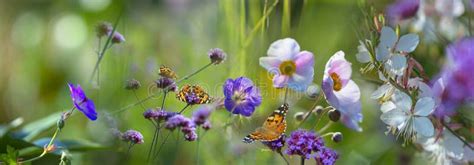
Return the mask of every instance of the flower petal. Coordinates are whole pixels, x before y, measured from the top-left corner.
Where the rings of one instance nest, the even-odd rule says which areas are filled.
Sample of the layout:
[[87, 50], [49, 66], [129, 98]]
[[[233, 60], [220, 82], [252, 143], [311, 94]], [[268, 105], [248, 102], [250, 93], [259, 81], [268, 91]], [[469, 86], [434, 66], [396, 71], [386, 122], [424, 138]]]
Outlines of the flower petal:
[[279, 65], [280, 65], [282, 61], [277, 57], [260, 57], [259, 62], [260, 66], [264, 67], [267, 70], [271, 72], [276, 71], [274, 72], [279, 72]]
[[386, 47], [390, 47], [390, 48], [394, 46], [398, 38], [395, 32], [391, 27], [385, 26], [381, 29], [380, 44]]
[[78, 109], [79, 110], [91, 120], [96, 120], [97, 118], [97, 112], [95, 110], [95, 106], [92, 100], [88, 100], [80, 104], [76, 105], [76, 106]]
[[340, 110], [345, 109], [349, 109], [353, 107], [341, 107], [344, 106], [347, 104], [351, 104], [355, 103], [360, 102], [360, 90], [358, 86], [354, 81], [350, 80], [344, 88], [340, 88], [342, 89], [339, 91], [335, 91], [334, 94], [338, 101], [340, 105], [339, 106], [335, 105], [333, 105], [336, 109]]
[[358, 47], [358, 53], [356, 55], [356, 59], [361, 63], [366, 63], [370, 62], [371, 58], [369, 54], [368, 50], [365, 45], [362, 41], [359, 41], [360, 45]]
[[407, 60], [405, 56], [399, 55], [392, 55], [388, 61], [387, 59], [387, 61], [384, 66], [385, 66], [385, 69], [390, 71], [392, 73], [396, 75], [401, 76], [404, 74], [405, 69], [407, 65]]
[[420, 99], [416, 102], [416, 104], [414, 110], [414, 114], [420, 116], [427, 116], [433, 112], [434, 111], [435, 101], [430, 97], [424, 97]]
[[394, 109], [396, 109], [396, 105], [392, 102], [391, 101], [388, 101], [384, 102], [381, 106], [381, 110], [384, 114], [385, 113]]
[[288, 76], [284, 75], [275, 75], [273, 78], [273, 86], [277, 88], [282, 88], [286, 86], [284, 85], [287, 85], [289, 78]]
[[376, 60], [380, 62], [387, 61], [385, 60], [389, 59], [390, 55], [390, 48], [384, 45], [380, 44], [376, 47], [375, 53], [376, 55]]
[[385, 84], [377, 88], [377, 90], [372, 93], [371, 98], [374, 99], [378, 99], [382, 97], [390, 90], [392, 86], [389, 84]]
[[405, 93], [397, 90], [392, 96], [392, 100], [393, 102], [397, 107], [399, 109], [405, 112], [409, 113], [412, 106], [412, 101], [410, 97]]
[[329, 59], [327, 64], [326, 65], [325, 74], [331, 75], [332, 73], [336, 73], [339, 77], [341, 81], [342, 85], [342, 87], [344, 87], [350, 79], [352, 74], [351, 63], [347, 61], [344, 57], [345, 56], [343, 51], [338, 51]]
[[397, 51], [400, 51], [409, 53], [414, 51], [419, 43], [419, 39], [418, 35], [414, 34], [406, 34], [408, 35], [403, 35], [398, 42], [396, 48]]
[[415, 117], [413, 122], [414, 126], [414, 130], [419, 134], [426, 137], [430, 137], [434, 135], [434, 127], [431, 121], [426, 117]]
[[314, 57], [312, 53], [307, 51], [301, 51], [303, 52], [299, 52], [294, 58], [294, 60], [298, 73], [298, 70], [306, 70], [306, 68], [313, 67], [314, 63]]
[[356, 102], [354, 103], [348, 104], [343, 107], [346, 107], [348, 109], [344, 109], [340, 110], [341, 114], [341, 121], [345, 126], [361, 133], [362, 129], [359, 125], [360, 122], [362, 122], [363, 117], [361, 113], [361, 104], [360, 102]]
[[276, 41], [271, 44], [267, 52], [268, 56], [280, 58], [279, 59], [282, 61], [292, 60], [295, 55], [300, 52], [300, 48], [298, 44], [294, 39], [290, 38], [284, 38], [286, 39], [281, 39]]
[[303, 91], [313, 82], [313, 78], [314, 72], [313, 67], [312, 67], [307, 70], [308, 71], [303, 72], [303, 74], [294, 73], [290, 78], [288, 82], [288, 86], [292, 89], [296, 90], [297, 91]]
[[397, 127], [405, 122], [407, 118], [407, 114], [405, 112], [398, 109], [394, 109], [396, 110], [393, 110], [383, 113], [380, 117], [381, 120], [388, 125], [395, 127]]

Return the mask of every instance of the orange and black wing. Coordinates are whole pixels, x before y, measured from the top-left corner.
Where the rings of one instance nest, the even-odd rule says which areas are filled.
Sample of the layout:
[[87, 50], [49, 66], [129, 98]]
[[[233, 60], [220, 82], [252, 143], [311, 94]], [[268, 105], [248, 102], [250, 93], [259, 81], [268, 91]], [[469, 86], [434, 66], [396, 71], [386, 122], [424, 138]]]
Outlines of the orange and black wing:
[[191, 91], [191, 86], [189, 85], [184, 85], [181, 89], [176, 95], [177, 99], [178, 99], [183, 102], [187, 102], [186, 98], [188, 97], [186, 97]]
[[286, 114], [288, 110], [288, 104], [285, 103], [276, 110], [272, 112], [272, 114], [268, 117], [267, 118], [262, 127], [257, 128], [255, 131], [248, 135], [243, 139], [243, 142], [247, 143], [251, 143], [254, 141], [272, 141], [277, 140], [285, 133], [287, 125], [286, 124]]
[[211, 103], [213, 99], [211, 98], [207, 92], [205, 92], [203, 88], [197, 85], [194, 85], [193, 87], [193, 91], [197, 96], [199, 99], [198, 105], [199, 104], [204, 104]]
[[160, 65], [159, 71], [159, 75], [165, 77], [173, 79], [176, 79], [177, 77], [176, 73], [170, 68], [164, 65], [162, 65], [161, 67]]

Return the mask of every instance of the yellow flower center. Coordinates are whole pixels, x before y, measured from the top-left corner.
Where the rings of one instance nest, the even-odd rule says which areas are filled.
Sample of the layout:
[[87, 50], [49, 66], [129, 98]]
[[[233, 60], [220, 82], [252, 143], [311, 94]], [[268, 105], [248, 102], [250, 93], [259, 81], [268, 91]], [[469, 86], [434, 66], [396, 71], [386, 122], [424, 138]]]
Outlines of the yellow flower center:
[[291, 61], [285, 61], [280, 64], [279, 69], [281, 74], [284, 75], [291, 75], [296, 72], [296, 65], [293, 61], [289, 60]]
[[340, 78], [339, 75], [338, 75], [335, 73], [331, 73], [330, 75], [334, 83], [333, 88], [336, 92], [337, 91], [341, 90], [342, 86], [342, 83]]

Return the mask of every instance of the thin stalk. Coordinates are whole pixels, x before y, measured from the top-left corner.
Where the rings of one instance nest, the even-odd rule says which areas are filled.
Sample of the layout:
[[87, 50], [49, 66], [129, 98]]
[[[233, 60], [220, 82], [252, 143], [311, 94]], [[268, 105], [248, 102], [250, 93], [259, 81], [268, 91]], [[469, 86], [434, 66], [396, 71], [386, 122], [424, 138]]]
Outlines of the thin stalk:
[[287, 165], [289, 165], [289, 162], [288, 161], [284, 156], [281, 151], [282, 150], [277, 151], [277, 153], [283, 158]]
[[127, 160], [130, 154], [130, 152], [134, 144], [135, 143], [130, 142], [127, 152], [127, 153], [125, 157]]
[[180, 114], [185, 111], [183, 110], [187, 110], [185, 109], [188, 108], [190, 105], [191, 104], [187, 104], [183, 109], [178, 112], [178, 114]]
[[322, 133], [330, 127], [330, 126], [334, 123], [330, 121], [330, 122], [327, 123], [324, 127], [317, 131], [317, 132], [321, 134]]
[[39, 159], [46, 155], [48, 152], [47, 148], [48, 149], [52, 146], [55, 139], [59, 133], [61, 128], [57, 127], [54, 134], [53, 133], [53, 137], [50, 140], [48, 144], [44, 149], [42, 153], [38, 156], [24, 161], [18, 162], [21, 164], [34, 161]]
[[200, 136], [200, 130], [198, 126], [197, 130], [197, 134], [198, 136], [197, 140], [196, 155], [196, 164], [199, 165], [199, 155], [200, 141], [201, 137]]
[[165, 100], [168, 92], [166, 91], [164, 91], [164, 95], [161, 106], [161, 110], [163, 110], [165, 104]]
[[99, 56], [94, 68], [92, 74], [90, 78], [90, 82], [91, 82], [97, 71], [99, 67], [99, 65], [104, 56], [106, 51], [109, 47], [109, 44], [111, 44], [111, 41], [113, 36], [115, 32], [120, 19], [122, 14], [122, 11], [119, 16], [118, 16], [116, 20], [113, 28], [111, 33], [109, 34], [106, 42], [102, 50], [99, 54]]
[[154, 156], [153, 160], [158, 157], [158, 155], [162, 149], [164, 144], [168, 141], [167, 140], [172, 133], [173, 132], [168, 132], [168, 133], [163, 141], [160, 145], [157, 152], [158, 153], [154, 153], [155, 156]]
[[[136, 101], [140, 101], [140, 100], [137, 94], [135, 89], [132, 90], [134, 94], [136, 99], [138, 100]], [[146, 110], [146, 108], [143, 103], [144, 102], [138, 102], [140, 103], [142, 108], [145, 110]]]
[[288, 87], [287, 85], [285, 88], [284, 102], [286, 104], [287, 104], [288, 92], [289, 92]]
[[305, 159], [302, 155], [301, 158], [300, 164], [303, 165], [305, 164]]
[[157, 131], [159, 127], [156, 126], [154, 134], [152, 141], [152, 144], [150, 146], [147, 158], [147, 162], [150, 162], [151, 153], [154, 151], [154, 147], [157, 141], [157, 135], [158, 137]]
[[467, 146], [472, 150], [474, 150], [473, 146], [468, 142], [464, 139], [459, 136], [456, 132], [453, 132], [455, 131], [451, 129], [447, 124], [442, 121], [441, 120], [441, 124], [449, 131], [460, 140]]
[[323, 111], [323, 113], [319, 117], [316, 123], [312, 129], [316, 129], [320, 122], [322, 118], [329, 110], [333, 108], [334, 107], [328, 106], [330, 107], [326, 107]]
[[314, 110], [314, 109], [317, 105], [322, 97], [323, 93], [324, 92], [320, 92], [315, 102], [310, 110], [310, 111], [307, 112], [304, 119], [300, 122], [302, 123], [299, 123], [298, 128], [302, 126], [305, 121], [307, 121], [307, 120], [311, 115], [312, 110]]
[[284, 36], [288, 36], [290, 31], [291, 14], [290, 10], [291, 6], [290, 0], [284, 0], [283, 3], [283, 12], [282, 21], [282, 25], [281, 30], [282, 28], [282, 35]]
[[262, 17], [252, 29], [252, 30], [247, 37], [244, 43], [243, 48], [246, 48], [250, 43], [253, 39], [254, 35], [256, 34], [258, 30], [264, 23], [266, 18], [271, 14], [273, 10], [277, 5], [279, 1], [280, 0], [275, 0], [271, 7], [269, 8], [268, 9], [267, 13], [263, 16]]

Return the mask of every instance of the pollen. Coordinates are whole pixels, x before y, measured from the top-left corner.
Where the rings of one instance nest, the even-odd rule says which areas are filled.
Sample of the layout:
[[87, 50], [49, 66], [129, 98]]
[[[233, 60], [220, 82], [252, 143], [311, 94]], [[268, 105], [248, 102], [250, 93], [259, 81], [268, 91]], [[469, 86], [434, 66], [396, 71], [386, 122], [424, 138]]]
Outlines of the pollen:
[[339, 75], [338, 75], [335, 73], [331, 73], [330, 75], [334, 83], [333, 88], [336, 92], [337, 91], [341, 90], [342, 86], [342, 83], [340, 78]]
[[296, 72], [296, 64], [292, 61], [285, 61], [281, 63], [279, 67], [280, 73], [284, 75], [291, 75]]

